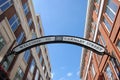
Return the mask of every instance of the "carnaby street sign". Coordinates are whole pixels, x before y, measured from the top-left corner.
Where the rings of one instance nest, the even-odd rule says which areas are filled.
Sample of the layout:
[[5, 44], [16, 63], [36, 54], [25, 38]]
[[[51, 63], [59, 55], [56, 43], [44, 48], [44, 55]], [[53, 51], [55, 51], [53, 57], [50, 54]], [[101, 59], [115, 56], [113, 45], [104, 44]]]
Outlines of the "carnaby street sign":
[[91, 50], [96, 52], [100, 55], [103, 55], [105, 51], [105, 48], [101, 45], [96, 43], [83, 38], [73, 36], [61, 35], [54, 35], [52, 36], [45, 36], [38, 38], [30, 40], [24, 43], [19, 45], [14, 48], [13, 47], [12, 53], [15, 53], [15, 55], [20, 53], [21, 52], [25, 51], [27, 49], [31, 48], [35, 46], [46, 44], [51, 43], [68, 43], [73, 44], [84, 47]]

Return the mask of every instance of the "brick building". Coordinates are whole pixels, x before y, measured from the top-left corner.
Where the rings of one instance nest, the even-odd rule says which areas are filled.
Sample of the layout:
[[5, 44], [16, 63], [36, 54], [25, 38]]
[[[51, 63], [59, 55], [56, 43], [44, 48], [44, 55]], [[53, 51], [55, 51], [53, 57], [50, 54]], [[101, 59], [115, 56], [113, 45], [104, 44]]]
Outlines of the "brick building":
[[[39, 46], [37, 46], [31, 49], [29, 49], [25, 51], [18, 55], [10, 55], [4, 62], [3, 60], [4, 56], [17, 45], [22, 43], [28, 40], [43, 36], [44, 34], [39, 14], [37, 17], [35, 14], [34, 8], [33, 5], [32, 0], [0, 0], [0, 61], [5, 71], [8, 72], [8, 76], [10, 80], [51, 80], [51, 68], [49, 59], [47, 49], [45, 45]], [[1, 74], [0, 77], [2, 77]]]
[[95, 42], [104, 46], [110, 55], [114, 56], [116, 59], [116, 61], [112, 58], [106, 55], [103, 55], [103, 56], [95, 54], [96, 53], [84, 48], [82, 49], [81, 64], [80, 78], [83, 80], [119, 80], [120, 78], [120, 0], [88, 0], [88, 3], [86, 17], [85, 29], [84, 36], [85, 38]]

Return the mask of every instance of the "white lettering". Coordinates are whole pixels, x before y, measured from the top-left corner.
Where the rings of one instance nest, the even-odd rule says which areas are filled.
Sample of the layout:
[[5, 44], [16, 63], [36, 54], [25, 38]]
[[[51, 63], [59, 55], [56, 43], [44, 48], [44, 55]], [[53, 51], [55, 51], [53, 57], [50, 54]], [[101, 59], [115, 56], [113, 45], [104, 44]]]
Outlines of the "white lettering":
[[86, 47], [88, 47], [98, 52], [103, 53], [105, 51], [104, 47], [101, 46], [95, 43], [88, 40], [82, 39], [83, 38], [70, 37], [60, 36], [56, 36], [54, 37], [45, 37], [37, 39], [30, 41], [27, 42], [19, 46], [16, 47], [16, 49], [15, 47], [13, 51], [17, 52], [21, 52], [20, 51], [29, 47], [31, 47], [35, 45], [44, 43], [49, 42], [50, 42], [53, 41], [51, 42], [57, 41], [61, 41], [65, 42], [63, 41], [76, 43], [82, 45]]

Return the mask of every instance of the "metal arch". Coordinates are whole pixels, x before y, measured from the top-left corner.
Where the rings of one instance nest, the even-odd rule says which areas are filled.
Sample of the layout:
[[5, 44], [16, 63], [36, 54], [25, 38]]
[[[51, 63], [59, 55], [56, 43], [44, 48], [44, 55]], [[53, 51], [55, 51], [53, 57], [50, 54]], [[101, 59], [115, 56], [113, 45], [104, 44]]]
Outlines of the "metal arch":
[[99, 55], [103, 55], [105, 51], [105, 48], [101, 45], [86, 39], [74, 36], [64, 35], [54, 35], [50, 36], [45, 36], [38, 38], [27, 41], [26, 42], [19, 45], [14, 48], [13, 49], [10, 53], [10, 54], [7, 55], [15, 54], [16, 55], [30, 48], [40, 45], [52, 43], [67, 43], [76, 45], [84, 47], [98, 53]]

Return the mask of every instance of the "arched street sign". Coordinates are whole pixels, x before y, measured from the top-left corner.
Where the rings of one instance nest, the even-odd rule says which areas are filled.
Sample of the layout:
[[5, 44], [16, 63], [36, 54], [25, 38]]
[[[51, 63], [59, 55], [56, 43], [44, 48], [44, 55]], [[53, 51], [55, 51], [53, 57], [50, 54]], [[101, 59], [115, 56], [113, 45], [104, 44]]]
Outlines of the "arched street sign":
[[19, 53], [24, 51], [30, 48], [40, 45], [52, 43], [67, 43], [76, 45], [84, 47], [91, 50], [95, 52], [97, 52], [97, 54], [102, 55], [104, 54], [105, 50], [105, 48], [101, 45], [86, 39], [78, 37], [73, 36], [61, 35], [55, 35], [51, 36], [45, 36], [38, 38], [30, 40], [24, 43], [19, 45], [14, 48], [13, 49], [11, 53], [11, 54], [15, 54], [15, 55], [19, 54]]

